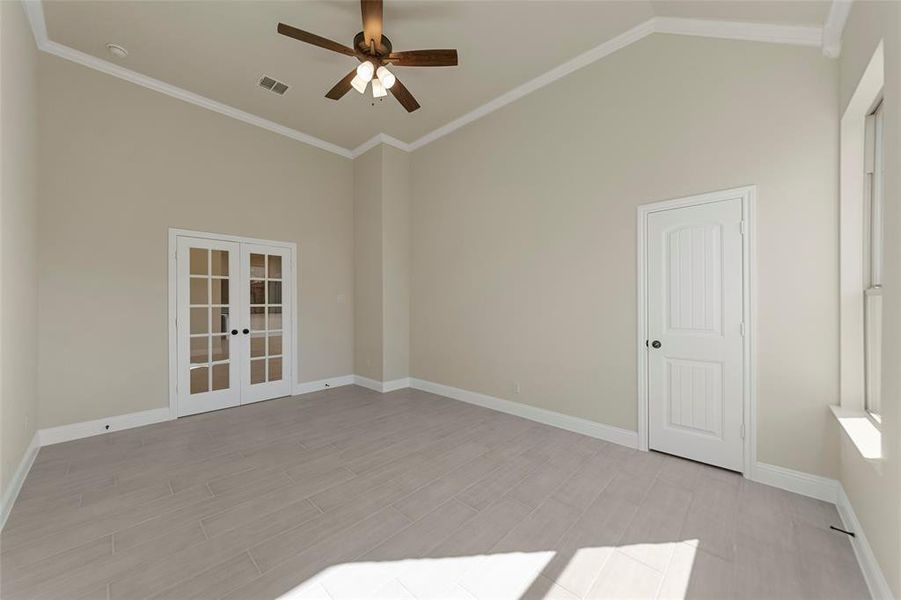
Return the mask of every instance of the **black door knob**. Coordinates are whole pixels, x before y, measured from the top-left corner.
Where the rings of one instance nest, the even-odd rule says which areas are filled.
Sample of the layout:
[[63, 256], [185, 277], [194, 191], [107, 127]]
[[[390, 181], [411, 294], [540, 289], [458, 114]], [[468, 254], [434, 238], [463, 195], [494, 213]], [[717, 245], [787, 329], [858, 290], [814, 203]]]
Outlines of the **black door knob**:
[[230, 331], [232, 335], [236, 335], [238, 334], [238, 330], [237, 329], [234, 329]]
[[249, 333], [249, 329], [245, 328], [244, 330], [243, 328], [243, 332], [244, 334], [248, 334]]
[[654, 340], [651, 345], [652, 347], [656, 349], [661, 347], [661, 342], [657, 340]]

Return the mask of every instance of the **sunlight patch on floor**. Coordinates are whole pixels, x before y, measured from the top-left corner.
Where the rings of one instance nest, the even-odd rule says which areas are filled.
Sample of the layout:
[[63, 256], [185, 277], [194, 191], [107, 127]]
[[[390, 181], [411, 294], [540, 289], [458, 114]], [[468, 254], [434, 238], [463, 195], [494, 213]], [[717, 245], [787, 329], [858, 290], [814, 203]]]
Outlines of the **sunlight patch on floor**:
[[339, 600], [389, 597], [388, 590], [398, 590], [396, 582], [400, 581], [411, 598], [467, 597], [474, 592], [464, 592], [459, 582], [475, 583], [478, 590], [487, 584], [490, 597], [520, 598], [554, 556], [554, 551], [536, 552], [519, 552], [469, 556], [344, 563], [327, 568], [281, 597], [285, 600], [324, 598]]
[[[401, 599], [432, 600], [454, 598], [489, 600], [518, 600], [529, 592], [531, 596], [547, 594], [557, 596], [571, 594], [575, 597], [584, 595], [595, 586], [622, 591], [644, 591], [649, 582], [644, 574], [653, 570], [642, 559], [656, 560], [665, 555], [668, 565], [664, 586], [667, 598], [682, 598], [688, 592], [696, 550], [697, 540], [611, 546], [586, 547], [558, 555], [553, 551], [513, 552], [451, 557], [361, 561], [344, 563], [327, 568], [282, 596], [282, 600], [326, 600]], [[634, 563], [639, 569], [603, 568], [618, 562], [608, 560], [615, 555]], [[556, 581], [555, 594], [547, 590], [550, 581]], [[658, 583], [663, 580], [663, 573], [655, 572], [654, 578]], [[534, 585], [543, 574], [545, 585]]]

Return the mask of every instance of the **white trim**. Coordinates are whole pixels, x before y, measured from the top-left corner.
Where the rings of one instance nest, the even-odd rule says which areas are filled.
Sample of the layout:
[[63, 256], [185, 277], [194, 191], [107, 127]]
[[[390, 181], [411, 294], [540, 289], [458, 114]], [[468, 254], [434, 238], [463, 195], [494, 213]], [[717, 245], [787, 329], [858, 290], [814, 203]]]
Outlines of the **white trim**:
[[844, 433], [855, 447], [864, 461], [874, 467], [878, 473], [882, 474], [883, 454], [881, 430], [874, 420], [872, 415], [865, 410], [850, 409], [839, 405], [830, 405], [831, 412], [841, 427]]
[[178, 87], [56, 42], [48, 38], [41, 0], [25, 0], [23, 3], [31, 25], [36, 44], [40, 50], [82, 65], [195, 105], [296, 140], [323, 150], [337, 154], [346, 158], [352, 158], [351, 152], [347, 149], [316, 137]]
[[576, 57], [513, 89], [419, 138], [409, 145], [412, 151], [424, 146], [531, 93], [646, 37], [655, 32], [655, 19], [652, 18]]
[[[625, 32], [517, 87], [409, 143], [404, 142], [384, 133], [379, 133], [353, 149], [348, 149], [313, 136], [147, 76], [113, 63], [53, 41], [48, 38], [41, 0], [23, 0], [38, 49], [43, 51], [213, 111], [347, 158], [353, 159], [382, 142], [407, 152], [418, 149], [504, 106], [653, 33], [685, 35], [806, 46], [819, 46], [824, 43], [825, 35], [823, 28], [816, 27], [663, 17], [653, 17]], [[840, 9], [834, 3], [829, 22], [833, 28], [837, 25]], [[835, 0], [836, 3], [850, 3], [850, 0]], [[834, 11], [837, 21], [832, 22]]]
[[409, 377], [405, 378], [401, 378], [393, 380], [382, 382], [382, 392], [386, 393], [391, 392], [402, 389], [411, 388], [411, 381]]
[[410, 145], [398, 139], [383, 133], [379, 133], [355, 148], [351, 152], [351, 157], [356, 158], [380, 144], [385, 144], [407, 152], [411, 151]]
[[812, 498], [835, 504], [838, 498], [840, 484], [836, 480], [806, 473], [778, 466], [764, 463], [757, 463], [755, 467], [753, 481]]
[[822, 41], [822, 27], [786, 25], [686, 18], [668, 17], [655, 17], [655, 32], [660, 33], [724, 39], [819, 47]]
[[854, 511], [851, 503], [843, 487], [839, 485], [836, 506], [845, 529], [856, 534], [851, 539], [852, 546], [873, 600], [892, 600], [893, 598], [891, 590], [865, 535], [864, 531]]
[[840, 205], [839, 209], [840, 289], [840, 404], [844, 410], [865, 411], [864, 312], [863, 291], [865, 287], [863, 242], [864, 222], [865, 159], [866, 119], [884, 86], [884, 42], [880, 41], [873, 53], [842, 116], [840, 124]]
[[822, 41], [822, 50], [824, 55], [831, 58], [838, 58], [841, 52], [842, 38], [842, 34], [850, 12], [853, 0], [833, 0], [827, 20], [823, 28]]
[[383, 392], [382, 386], [382, 382], [369, 378], [357, 375], [354, 375], [354, 384], [369, 389], [380, 392]]
[[685, 35], [806, 46], [819, 46], [822, 39], [822, 29], [813, 27], [676, 18], [672, 17], [653, 17], [623, 33], [488, 102], [443, 126], [436, 129], [409, 144], [410, 151], [418, 149], [551, 83], [597, 61], [654, 33]]
[[357, 375], [353, 375], [354, 383], [362, 387], [383, 393], [386, 393], [402, 389], [411, 387], [411, 378], [401, 378], [384, 382]]
[[3, 529], [15, 502], [29, 472], [37, 456], [40, 446], [40, 436], [37, 430], [33, 436], [21, 459], [19, 464], [4, 493], [0, 502], [0, 532]]
[[747, 225], [742, 239], [743, 251], [743, 320], [745, 327], [743, 358], [744, 421], [745, 425], [743, 471], [744, 476], [753, 479], [757, 460], [756, 432], [757, 428], [756, 373], [756, 285], [756, 186], [752, 185], [637, 206], [637, 338], [636, 342], [638, 413], [638, 449], [648, 451], [648, 425], [647, 354], [644, 341], [648, 339], [647, 331], [646, 246], [646, 229], [647, 217], [654, 212], [721, 201], [741, 197], [743, 220]]
[[39, 430], [39, 438], [41, 447], [112, 432], [119, 431], [171, 420], [169, 407], [164, 407], [139, 412], [115, 416], [103, 419], [82, 422]]
[[410, 378], [410, 387], [486, 408], [524, 418], [537, 422], [588, 436], [631, 448], [637, 448], [637, 436], [636, 432], [524, 404], [458, 388], [414, 378]]
[[343, 376], [335, 377], [300, 383], [295, 383], [291, 395], [295, 396], [317, 391], [354, 384], [354, 375], [345, 375]]
[[[298, 339], [298, 323], [300, 319], [300, 299], [297, 294], [298, 285], [297, 266], [297, 244], [293, 242], [276, 241], [233, 235], [174, 228], [169, 227], [168, 232], [168, 319], [169, 387], [168, 391], [170, 418], [174, 419], [178, 417], [177, 402], [177, 382], [178, 378], [176, 317], [177, 313], [177, 267], [176, 260], [177, 238], [181, 236], [232, 242], [272, 246], [286, 249], [290, 251], [289, 266], [291, 273], [290, 294], [293, 301], [291, 325], [292, 349]], [[297, 388], [296, 375], [301, 355], [301, 348], [296, 347], [292, 359], [284, 370], [291, 383], [290, 392], [292, 396]]]

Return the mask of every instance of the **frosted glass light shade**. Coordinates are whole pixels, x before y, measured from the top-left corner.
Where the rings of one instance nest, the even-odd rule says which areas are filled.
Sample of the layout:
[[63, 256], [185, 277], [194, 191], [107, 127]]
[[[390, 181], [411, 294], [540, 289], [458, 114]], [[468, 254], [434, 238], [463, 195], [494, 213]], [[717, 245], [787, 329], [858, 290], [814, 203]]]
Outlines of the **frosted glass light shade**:
[[357, 75], [351, 80], [351, 84], [353, 88], [362, 94], [364, 93], [368, 82]]
[[376, 98], [383, 97], [387, 95], [387, 91], [385, 87], [379, 79], [372, 79], [372, 89], [373, 97]]
[[386, 89], [390, 89], [394, 84], [397, 78], [385, 67], [381, 65], [376, 72], [378, 79], [383, 85]]
[[365, 82], [371, 81], [374, 71], [374, 66], [370, 61], [365, 61], [360, 64], [357, 68], [357, 76]]

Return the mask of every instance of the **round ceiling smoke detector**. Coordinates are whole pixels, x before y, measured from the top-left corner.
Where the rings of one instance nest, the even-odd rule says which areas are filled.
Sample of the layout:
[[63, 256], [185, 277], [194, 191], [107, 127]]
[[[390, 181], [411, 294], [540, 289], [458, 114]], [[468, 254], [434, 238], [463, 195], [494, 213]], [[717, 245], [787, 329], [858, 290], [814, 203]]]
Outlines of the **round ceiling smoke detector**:
[[127, 50], [123, 47], [119, 45], [111, 43], [107, 43], [106, 47], [108, 51], [113, 57], [118, 58], [124, 58], [128, 56]]

